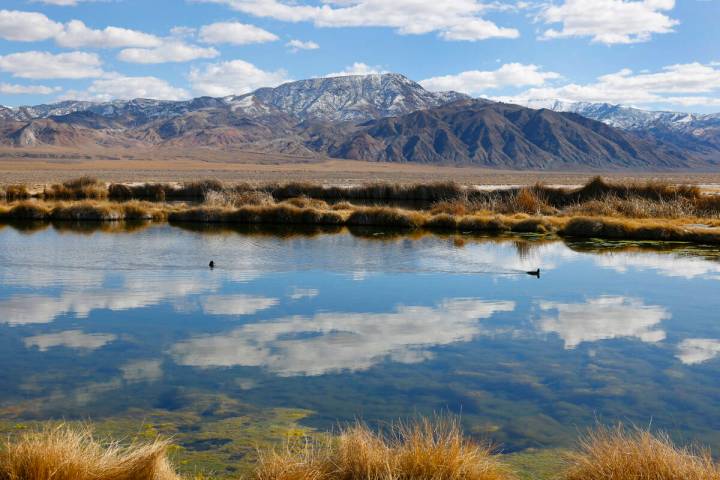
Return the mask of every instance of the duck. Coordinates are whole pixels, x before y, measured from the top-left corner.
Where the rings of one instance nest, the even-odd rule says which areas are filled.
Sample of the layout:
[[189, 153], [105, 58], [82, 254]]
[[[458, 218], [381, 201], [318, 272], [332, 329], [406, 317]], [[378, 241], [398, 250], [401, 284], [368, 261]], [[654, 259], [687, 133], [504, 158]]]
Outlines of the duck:
[[540, 278], [540, 269], [538, 268], [537, 270], [533, 271], [527, 271], [526, 274], [532, 276], [536, 276], [534, 277]]
[[214, 269], [215, 265], [215, 263], [212, 259], [209, 263], [209, 267], [210, 269]]

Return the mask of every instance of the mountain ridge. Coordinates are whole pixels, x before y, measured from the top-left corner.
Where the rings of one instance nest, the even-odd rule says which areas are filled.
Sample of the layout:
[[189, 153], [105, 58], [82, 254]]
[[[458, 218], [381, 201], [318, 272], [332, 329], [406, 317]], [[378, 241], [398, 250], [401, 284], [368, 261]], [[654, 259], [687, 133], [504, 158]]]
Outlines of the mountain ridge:
[[609, 107], [573, 107], [576, 111], [559, 111], [572, 108], [558, 103], [538, 110], [518, 105], [475, 99], [456, 92], [429, 92], [417, 83], [399, 74], [372, 75], [310, 79], [287, 83], [274, 88], [262, 88], [246, 94], [219, 98], [203, 97], [180, 101], [141, 99], [105, 102], [66, 101], [55, 104], [0, 109], [0, 144], [21, 148], [55, 145], [78, 149], [92, 147], [153, 148], [173, 147], [230, 149], [300, 156], [317, 156], [387, 162], [446, 163], [516, 169], [717, 168], [720, 161], [720, 146], [692, 138], [688, 141], [686, 132], [616, 128], [601, 113], [615, 111]]

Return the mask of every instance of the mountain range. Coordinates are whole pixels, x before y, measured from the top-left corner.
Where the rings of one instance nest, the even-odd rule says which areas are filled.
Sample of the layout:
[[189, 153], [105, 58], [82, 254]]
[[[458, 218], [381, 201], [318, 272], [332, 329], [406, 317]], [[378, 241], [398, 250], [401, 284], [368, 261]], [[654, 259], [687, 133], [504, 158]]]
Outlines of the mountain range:
[[327, 157], [375, 161], [455, 164], [514, 169], [712, 169], [720, 165], [720, 116], [646, 111], [613, 105], [536, 101], [518, 105], [471, 98], [458, 92], [430, 92], [398, 73], [300, 80], [242, 95], [219, 98], [203, 97], [185, 101], [134, 100], [105, 102], [67, 101], [53, 104], [12, 108], [0, 106], [0, 144], [20, 149], [57, 146], [80, 150], [87, 147], [206, 148], [275, 153], [306, 157]]

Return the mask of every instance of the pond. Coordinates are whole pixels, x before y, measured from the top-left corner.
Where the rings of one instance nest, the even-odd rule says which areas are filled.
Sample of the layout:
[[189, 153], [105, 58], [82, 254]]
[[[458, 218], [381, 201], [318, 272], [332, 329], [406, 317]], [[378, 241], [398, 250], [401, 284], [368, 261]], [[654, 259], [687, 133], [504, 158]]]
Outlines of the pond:
[[[331, 428], [358, 418], [374, 424], [417, 415], [459, 414], [468, 433], [491, 440], [507, 452], [572, 445], [579, 431], [596, 423], [622, 422], [665, 429], [675, 437], [720, 448], [720, 294], [720, 251], [685, 245], [587, 241], [574, 243], [539, 237], [463, 237], [383, 232], [273, 232], [183, 228], [159, 225], [133, 229], [85, 229], [5, 226], [0, 231], [0, 417], [8, 426], [43, 419], [93, 420], [110, 430], [164, 429], [178, 435], [184, 448], [201, 456], [216, 448], [230, 453], [235, 429], [261, 429], [263, 438]], [[523, 273], [540, 267], [540, 279]]]

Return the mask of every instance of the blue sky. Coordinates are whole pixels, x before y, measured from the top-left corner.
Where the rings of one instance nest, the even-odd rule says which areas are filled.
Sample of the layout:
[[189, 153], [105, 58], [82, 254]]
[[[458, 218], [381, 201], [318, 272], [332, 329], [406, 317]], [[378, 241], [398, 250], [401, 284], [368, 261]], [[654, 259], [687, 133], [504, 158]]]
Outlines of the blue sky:
[[432, 90], [452, 89], [479, 96], [522, 102], [543, 102], [551, 99], [619, 103], [645, 108], [706, 112], [720, 111], [720, 0], [558, 0], [520, 1], [472, 0], [35, 0], [2, 0], [0, 8], [0, 103], [13, 106], [76, 99], [105, 100], [140, 97], [180, 99], [203, 95], [221, 96], [241, 93], [291, 80], [330, 75], [374, 73], [388, 71], [402, 73]]

